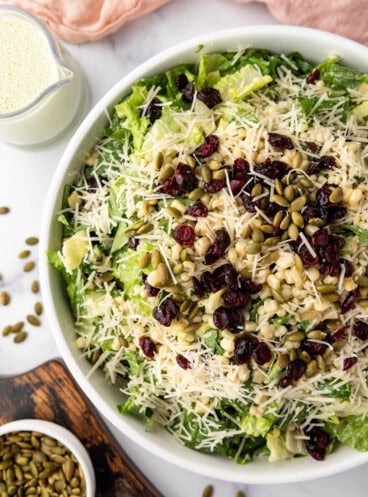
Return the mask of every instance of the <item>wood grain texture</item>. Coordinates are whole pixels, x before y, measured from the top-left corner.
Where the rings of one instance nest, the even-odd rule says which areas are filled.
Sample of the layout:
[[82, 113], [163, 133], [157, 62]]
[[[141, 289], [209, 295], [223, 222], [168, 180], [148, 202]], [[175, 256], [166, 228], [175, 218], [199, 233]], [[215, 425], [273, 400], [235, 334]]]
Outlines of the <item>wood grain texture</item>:
[[90, 455], [95, 471], [97, 488], [96, 497], [163, 497], [160, 493], [149, 483], [117, 443], [97, 413], [84, 396], [72, 378], [64, 364], [58, 361], [52, 360], [24, 374], [13, 377], [0, 378], [0, 424], [23, 418], [35, 418], [55, 422], [71, 430], [83, 443]]

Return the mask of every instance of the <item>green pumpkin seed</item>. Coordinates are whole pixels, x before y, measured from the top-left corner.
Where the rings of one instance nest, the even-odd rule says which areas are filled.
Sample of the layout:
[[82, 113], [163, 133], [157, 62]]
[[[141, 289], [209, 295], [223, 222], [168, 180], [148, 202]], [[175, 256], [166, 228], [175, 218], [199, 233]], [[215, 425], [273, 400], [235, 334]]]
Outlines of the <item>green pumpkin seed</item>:
[[185, 313], [187, 312], [191, 305], [191, 301], [189, 300], [184, 300], [180, 306], [180, 312]]
[[289, 185], [285, 187], [283, 194], [286, 199], [288, 202], [292, 202], [294, 200], [295, 194], [295, 190], [293, 185]]
[[162, 262], [162, 258], [161, 253], [159, 250], [154, 250], [151, 255], [151, 263], [153, 268], [156, 269], [161, 262]]
[[307, 202], [307, 198], [305, 195], [301, 195], [301, 196], [292, 201], [290, 205], [290, 210], [291, 212], [296, 211], [301, 211], [304, 206], [305, 206]]
[[317, 355], [316, 358], [318, 366], [321, 371], [324, 371], [325, 369], [325, 362], [322, 356], [321, 355]]
[[308, 221], [308, 225], [309, 224], [313, 226], [321, 227], [325, 225], [326, 223], [322, 219], [318, 218], [312, 218]]
[[171, 177], [174, 173], [175, 172], [173, 167], [169, 164], [167, 164], [163, 166], [160, 172], [157, 177], [158, 181], [161, 183], [165, 181]]
[[281, 210], [279, 210], [275, 215], [273, 219], [273, 226], [279, 227], [284, 217], [284, 212]]
[[196, 331], [200, 328], [202, 323], [191, 323], [186, 326], [185, 327], [183, 330], [184, 333], [191, 333]]
[[209, 485], [205, 487], [202, 493], [202, 497], [212, 497], [213, 493], [213, 486], [211, 485]]
[[28, 333], [24, 331], [18, 331], [20, 332], [16, 333], [13, 339], [13, 342], [16, 343], [20, 343], [24, 342], [28, 335]]
[[199, 313], [200, 312], [200, 308], [198, 304], [195, 304], [192, 308], [188, 314], [188, 318], [190, 321], [194, 319]]
[[322, 340], [328, 335], [324, 332], [319, 330], [313, 330], [307, 333], [307, 337], [310, 339], [318, 340]]
[[177, 263], [179, 264], [174, 265], [172, 269], [173, 273], [175, 276], [180, 275], [183, 271], [183, 264], [181, 263]]
[[368, 288], [368, 276], [364, 275], [360, 275], [357, 281], [358, 286], [362, 287], [363, 288]]
[[299, 236], [299, 228], [293, 223], [291, 223], [288, 228], [288, 236], [293, 240], [297, 240]]
[[264, 233], [268, 234], [272, 234], [274, 231], [274, 226], [273, 226], [269, 224], [263, 224], [259, 226], [259, 229]]
[[268, 247], [272, 247], [276, 245], [281, 241], [280, 237], [276, 236], [272, 237], [267, 238], [264, 242], [264, 245]]
[[36, 281], [33, 281], [31, 285], [31, 289], [32, 293], [36, 294], [37, 293], [39, 292], [39, 282], [35, 280]]
[[299, 182], [303, 187], [308, 188], [312, 188], [313, 186], [313, 182], [304, 176], [299, 179]]
[[212, 179], [212, 175], [210, 169], [205, 165], [204, 164], [201, 168], [200, 173], [202, 178], [205, 183], [209, 183], [211, 180]]
[[210, 159], [206, 164], [208, 168], [212, 171], [216, 171], [222, 168], [222, 164], [218, 160]]
[[302, 341], [305, 337], [304, 333], [301, 331], [295, 331], [297, 332], [293, 332], [288, 335], [287, 336], [287, 340], [291, 342], [295, 342]]
[[283, 194], [284, 188], [282, 183], [280, 179], [276, 178], [275, 181], [275, 189], [278, 195], [283, 196]]
[[252, 197], [256, 197], [262, 194], [263, 188], [261, 184], [260, 183], [256, 183], [253, 187], [251, 191], [251, 195]]
[[0, 215], [2, 215], [6, 214], [10, 212], [10, 208], [6, 206], [0, 206]]
[[337, 188], [334, 188], [329, 196], [329, 201], [332, 203], [340, 203], [342, 200], [343, 196], [343, 192], [341, 188], [339, 187], [335, 187]]
[[155, 170], [158, 171], [162, 168], [164, 161], [164, 157], [162, 152], [160, 150], [155, 156], [153, 161], [154, 167]]
[[137, 235], [147, 234], [147, 233], [151, 232], [154, 227], [152, 223], [144, 223], [137, 231]]
[[303, 216], [300, 213], [300, 212], [295, 211], [291, 213], [291, 219], [294, 224], [299, 228], [303, 228], [305, 223], [304, 220]]
[[271, 293], [275, 301], [279, 303], [284, 303], [285, 300], [284, 299], [280, 292], [272, 288], [271, 289]]
[[10, 335], [8, 334], [12, 333], [13, 326], [11, 325], [6, 325], [2, 330], [2, 334], [4, 337]]
[[9, 304], [10, 302], [10, 296], [7, 291], [4, 291], [0, 292], [0, 304], [5, 306]]
[[193, 190], [188, 194], [188, 198], [191, 200], [196, 201], [203, 197], [203, 196], [205, 193], [203, 189], [198, 187]]
[[262, 248], [261, 244], [256, 242], [252, 243], [251, 243], [244, 246], [244, 252], [247, 254], [251, 255], [255, 255], [261, 252]]
[[35, 313], [39, 316], [43, 313], [43, 306], [41, 302], [36, 302], [34, 305], [34, 309]]
[[27, 315], [26, 318], [29, 324], [31, 324], [33, 326], [40, 326], [41, 324], [41, 322], [38, 317], [37, 317], [33, 315]]
[[291, 216], [290, 215], [286, 215], [281, 222], [279, 227], [283, 230], [287, 230], [291, 220]]
[[213, 172], [212, 174], [212, 178], [217, 180], [222, 179], [223, 179], [227, 176], [226, 175], [225, 169], [220, 169], [218, 170]]
[[339, 294], [335, 292], [333, 293], [323, 294], [323, 297], [328, 301], [332, 303], [337, 302], [339, 302], [340, 298]]
[[285, 208], [289, 206], [289, 203], [283, 196], [275, 194], [272, 197], [272, 201], [276, 203], [278, 205]]
[[291, 349], [290, 351], [289, 349], [288, 356], [290, 361], [294, 361], [297, 357], [298, 355], [296, 350], [295, 349]]
[[21, 456], [16, 459], [16, 461], [17, 465], [21, 466], [25, 466], [29, 463], [29, 459], [23, 456]]
[[172, 217], [176, 219], [178, 219], [182, 217], [182, 213], [177, 209], [175, 207], [167, 206], [166, 209], [167, 213]]
[[289, 361], [288, 355], [284, 354], [279, 354], [277, 358], [277, 364], [280, 369], [284, 369], [288, 365]]
[[301, 258], [298, 254], [294, 254], [294, 258], [295, 264], [296, 267], [299, 272], [304, 272], [304, 266], [303, 262]]
[[254, 227], [252, 231], [252, 235], [251, 236], [253, 241], [256, 242], [263, 242], [264, 240], [264, 235], [261, 230], [255, 227]]
[[31, 254], [30, 250], [27, 249], [22, 251], [18, 254], [18, 258], [23, 259], [27, 258]]
[[36, 237], [28, 237], [25, 241], [26, 244], [32, 246], [37, 245], [39, 241], [40, 240]]
[[316, 286], [316, 287], [320, 294], [327, 294], [333, 292], [335, 292], [337, 289], [337, 285], [333, 284], [320, 284]]
[[305, 375], [308, 378], [310, 378], [314, 376], [318, 371], [318, 364], [316, 360], [313, 360], [308, 363], [306, 368]]
[[309, 363], [311, 361], [311, 357], [308, 352], [303, 350], [300, 354], [300, 358], [306, 363]]

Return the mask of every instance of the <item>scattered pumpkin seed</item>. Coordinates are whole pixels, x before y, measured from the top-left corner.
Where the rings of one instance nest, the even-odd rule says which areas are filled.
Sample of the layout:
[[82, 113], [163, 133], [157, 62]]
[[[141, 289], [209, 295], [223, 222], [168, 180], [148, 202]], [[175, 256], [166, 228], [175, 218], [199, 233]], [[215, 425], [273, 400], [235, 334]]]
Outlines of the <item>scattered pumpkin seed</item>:
[[16, 343], [20, 343], [24, 342], [28, 335], [29, 334], [25, 331], [20, 331], [16, 333], [13, 339], [13, 342]]
[[310, 225], [320, 227], [324, 226], [326, 223], [322, 219], [318, 218], [311, 218], [308, 222]]
[[138, 263], [140, 269], [143, 269], [147, 267], [151, 261], [151, 254], [148, 252], [143, 252], [140, 257], [139, 261], [139, 265]]
[[29, 272], [33, 270], [34, 269], [36, 264], [35, 263], [34, 261], [28, 261], [23, 267], [23, 271], [25, 272]]
[[323, 340], [326, 336], [327, 335], [325, 332], [315, 329], [317, 330], [313, 330], [307, 333], [307, 337], [310, 339], [317, 340]]
[[368, 276], [364, 275], [359, 276], [359, 277], [357, 281], [358, 286], [365, 288], [368, 288]]
[[0, 215], [2, 215], [6, 214], [10, 212], [10, 208], [6, 206], [0, 206]]
[[291, 219], [294, 224], [299, 228], [303, 228], [305, 223], [304, 220], [303, 216], [300, 213], [300, 212], [295, 211], [291, 213]]
[[3, 290], [0, 294], [0, 304], [5, 306], [9, 304], [10, 302], [10, 296], [8, 292], [4, 291]]
[[291, 223], [288, 228], [288, 236], [293, 240], [297, 240], [299, 236], [299, 230], [297, 226], [293, 223]]
[[318, 365], [317, 360], [314, 359], [308, 363], [306, 368], [305, 375], [307, 378], [311, 378], [312, 377], [317, 373], [318, 369]]
[[202, 178], [205, 183], [209, 183], [211, 181], [212, 177], [212, 175], [210, 170], [206, 165], [202, 165], [200, 173]]
[[275, 189], [278, 195], [283, 195], [284, 189], [283, 185], [280, 179], [276, 178], [275, 181]]
[[251, 191], [251, 195], [252, 197], [256, 197], [262, 194], [263, 189], [261, 184], [260, 183], [256, 183], [253, 187]]
[[166, 210], [170, 216], [176, 219], [180, 219], [178, 218], [182, 217], [182, 213], [177, 209], [173, 207], [169, 206], [166, 209]]
[[273, 234], [274, 230], [274, 226], [269, 224], [263, 224], [259, 226], [259, 229], [264, 233], [269, 234]]
[[32, 237], [28, 237], [25, 241], [26, 244], [32, 246], [37, 245], [39, 241], [39, 239], [37, 237], [31, 236]]
[[290, 210], [291, 212], [296, 211], [301, 211], [304, 206], [305, 206], [307, 202], [307, 197], [304, 195], [300, 195], [302, 196], [298, 197], [290, 203]]
[[164, 161], [164, 157], [162, 152], [160, 150], [155, 156], [153, 161], [154, 167], [155, 170], [158, 171], [162, 168]]
[[243, 491], [239, 490], [238, 490], [236, 494], [236, 497], [246, 497], [246, 495]]
[[17, 333], [22, 330], [23, 326], [24, 326], [24, 322], [22, 321], [20, 321], [16, 323], [12, 326], [12, 333]]
[[287, 336], [287, 340], [291, 342], [295, 342], [302, 341], [305, 337], [304, 333], [301, 331], [295, 331], [297, 332], [293, 332], [288, 335]]
[[304, 270], [304, 266], [303, 262], [301, 258], [298, 254], [294, 254], [294, 258], [295, 264], [296, 267], [299, 272], [303, 272]]
[[223, 179], [227, 176], [226, 175], [225, 169], [220, 169], [218, 170], [213, 172], [212, 174], [212, 178], [217, 180], [219, 179]]
[[165, 181], [171, 177], [174, 173], [174, 168], [169, 164], [167, 164], [163, 166], [157, 178], [160, 183]]
[[32, 293], [36, 294], [37, 293], [39, 292], [39, 282], [36, 280], [34, 280], [31, 285], [31, 289]]
[[144, 223], [137, 231], [137, 235], [146, 234], [152, 231], [153, 227], [154, 227], [152, 223]]
[[291, 216], [290, 215], [286, 215], [283, 219], [280, 224], [280, 229], [284, 230], [288, 230], [287, 229], [289, 225], [291, 220]]
[[211, 485], [209, 485], [205, 487], [202, 493], [202, 497], [212, 497], [213, 493], [213, 486]]
[[206, 164], [208, 168], [212, 171], [216, 171], [222, 168], [222, 164], [218, 160], [212, 159], [211, 158]]
[[31, 254], [30, 250], [27, 249], [22, 251], [18, 254], [18, 258], [23, 259], [27, 258]]
[[274, 202], [278, 205], [285, 208], [289, 206], [289, 203], [287, 199], [280, 195], [275, 194], [274, 196], [273, 194], [272, 201]]
[[256, 227], [254, 227], [252, 231], [252, 240], [255, 242], [263, 242], [264, 240], [264, 235], [260, 229]]
[[262, 247], [260, 243], [254, 242], [255, 243], [251, 243], [244, 246], [244, 251], [246, 254], [255, 255], [261, 252]]
[[2, 334], [4, 337], [9, 335], [12, 331], [13, 327], [12, 325], [6, 325], [2, 330]]
[[332, 203], [340, 203], [343, 197], [343, 192], [341, 188], [339, 187], [335, 187], [337, 188], [334, 188], [329, 196], [329, 201]]
[[339, 294], [335, 292], [331, 293], [323, 294], [323, 297], [328, 301], [332, 303], [337, 302], [339, 302], [340, 298]]
[[27, 315], [26, 318], [29, 324], [31, 324], [33, 326], [40, 326], [41, 324], [41, 320], [40, 322], [39, 318], [34, 315]]
[[284, 369], [288, 364], [289, 360], [287, 354], [279, 354], [277, 357], [277, 364], [280, 369]]
[[277, 227], [279, 227], [284, 217], [284, 212], [281, 210], [279, 210], [275, 215], [273, 219], [273, 225]]
[[263, 242], [265, 246], [270, 247], [277, 245], [280, 241], [281, 240], [280, 237], [276, 236], [272, 237], [267, 238], [264, 242]]
[[284, 303], [285, 300], [284, 299], [280, 292], [272, 288], [271, 289], [271, 293], [275, 301], [279, 303]]
[[283, 192], [284, 197], [285, 197], [288, 202], [292, 202], [294, 200], [295, 194], [294, 186], [293, 185], [289, 185], [287, 186], [286, 186]]
[[195, 201], [200, 199], [204, 194], [205, 193], [203, 189], [198, 187], [199, 188], [196, 188], [189, 193], [188, 196], [189, 199]]
[[311, 361], [311, 357], [307, 351], [304, 350], [300, 352], [300, 357], [305, 363], [309, 363]]
[[153, 268], [156, 269], [162, 260], [161, 252], [158, 250], [154, 250], [151, 255], [151, 263]]

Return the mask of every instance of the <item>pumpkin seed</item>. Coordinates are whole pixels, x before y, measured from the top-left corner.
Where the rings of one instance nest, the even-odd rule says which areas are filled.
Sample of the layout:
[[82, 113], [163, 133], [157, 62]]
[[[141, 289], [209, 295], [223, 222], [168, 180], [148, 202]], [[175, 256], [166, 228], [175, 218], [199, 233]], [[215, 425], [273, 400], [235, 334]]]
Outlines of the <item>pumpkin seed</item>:
[[183, 263], [184, 262], [188, 259], [188, 254], [186, 250], [187, 249], [182, 249], [180, 253], [180, 259]]
[[157, 177], [159, 183], [160, 182], [161, 183], [165, 181], [171, 177], [174, 173], [175, 172], [173, 167], [169, 164], [167, 164], [162, 167], [160, 172]]
[[39, 282], [36, 280], [34, 280], [31, 285], [31, 289], [32, 293], [36, 294], [37, 293], [39, 292]]
[[195, 159], [191, 156], [187, 156], [185, 159], [185, 163], [191, 167], [193, 170], [196, 167], [197, 163]]
[[22, 330], [23, 326], [24, 326], [24, 322], [22, 321], [20, 321], [16, 323], [12, 326], [12, 333], [16, 333]]
[[288, 202], [292, 202], [294, 200], [295, 194], [295, 190], [293, 185], [289, 185], [285, 187], [283, 194], [286, 199]]
[[301, 258], [298, 254], [294, 254], [294, 258], [295, 264], [296, 267], [299, 272], [303, 272], [304, 270], [304, 266], [303, 262]]
[[321, 227], [325, 225], [325, 221], [319, 218], [312, 218], [308, 221], [308, 225], [309, 224], [313, 226]]
[[282, 196], [283, 194], [284, 188], [282, 182], [281, 183], [280, 179], [276, 178], [275, 181], [275, 189], [278, 195]]
[[10, 211], [9, 207], [5, 206], [1, 206], [0, 209], [0, 215], [3, 215], [9, 213]]
[[251, 236], [253, 241], [256, 242], [263, 242], [264, 240], [264, 235], [261, 230], [255, 227], [254, 227], [252, 231], [252, 235]]
[[246, 497], [246, 495], [243, 491], [239, 490], [239, 492], [238, 490], [235, 497]]
[[310, 339], [317, 340], [323, 340], [326, 336], [327, 335], [325, 332], [315, 329], [317, 330], [313, 330], [307, 333], [307, 337]]
[[253, 187], [251, 191], [251, 195], [252, 197], [256, 197], [262, 194], [263, 189], [261, 184], [260, 183], [256, 183]]
[[337, 302], [339, 302], [340, 298], [339, 294], [335, 292], [333, 293], [323, 294], [323, 297], [328, 301], [332, 303]]
[[276, 203], [278, 205], [285, 208], [289, 206], [289, 203], [283, 196], [275, 194], [272, 197], [272, 201]]
[[37, 237], [31, 236], [33, 237], [28, 237], [25, 241], [26, 244], [32, 246], [33, 246], [38, 244], [39, 240]]
[[9, 335], [12, 331], [13, 327], [12, 325], [6, 325], [2, 330], [2, 336], [4, 336], [4, 337]]
[[359, 277], [357, 281], [358, 286], [365, 288], [368, 288], [368, 276], [364, 275], [359, 276]]
[[287, 355], [288, 354], [279, 354], [277, 358], [277, 364], [280, 369], [283, 369], [288, 365], [289, 359]]
[[279, 227], [284, 217], [284, 212], [281, 210], [279, 210], [275, 215], [273, 219], [273, 225], [277, 227]]
[[308, 352], [303, 350], [300, 354], [300, 358], [306, 363], [309, 363], [311, 361], [311, 357]]
[[144, 223], [137, 231], [137, 235], [145, 234], [151, 232], [153, 228], [154, 227], [152, 223]]
[[216, 171], [222, 168], [222, 164], [218, 160], [212, 159], [211, 158], [206, 164], [208, 168], [212, 171]]
[[316, 286], [317, 290], [322, 294], [327, 294], [333, 292], [335, 292], [337, 289], [337, 285], [331, 284], [321, 284]]
[[200, 173], [202, 178], [205, 183], [209, 183], [211, 181], [212, 177], [210, 169], [205, 165], [202, 165]]
[[10, 296], [7, 291], [2, 291], [0, 294], [0, 304], [5, 306], [9, 304], [10, 302]]
[[217, 180], [222, 179], [223, 179], [227, 176], [226, 175], [225, 169], [220, 169], [218, 170], [213, 172], [212, 174], [212, 178]]
[[286, 215], [281, 222], [279, 227], [283, 230], [287, 230], [291, 220], [291, 216], [290, 215]]
[[301, 331], [295, 331], [297, 332], [293, 332], [288, 335], [287, 336], [287, 340], [291, 342], [295, 342], [302, 341], [305, 337], [304, 333]]
[[291, 223], [288, 228], [288, 236], [293, 240], [297, 240], [299, 236], [299, 230], [297, 226], [293, 223]]
[[213, 493], [213, 486], [211, 485], [209, 485], [205, 487], [202, 493], [202, 497], [212, 497]]
[[290, 361], [294, 361], [297, 357], [298, 355], [296, 349], [291, 349], [290, 351], [289, 349], [288, 356]]
[[23, 267], [23, 271], [25, 272], [29, 272], [33, 270], [34, 269], [36, 264], [35, 263], [34, 261], [28, 261]]
[[151, 260], [151, 254], [148, 252], [143, 252], [140, 257], [139, 262], [138, 264], [140, 269], [142, 269], [146, 268], [149, 264]]
[[318, 366], [321, 371], [324, 371], [325, 369], [325, 362], [322, 356], [323, 355], [317, 355], [316, 358]]
[[180, 306], [180, 312], [185, 313], [189, 309], [191, 305], [191, 301], [189, 300], [184, 300]]
[[280, 292], [272, 288], [271, 289], [271, 293], [275, 301], [279, 303], [284, 303], [285, 300], [284, 299]]
[[291, 213], [291, 219], [294, 224], [299, 228], [303, 228], [305, 223], [304, 220], [303, 216], [300, 213], [300, 212], [295, 211]]
[[18, 258], [23, 259], [27, 258], [31, 254], [30, 250], [25, 250], [21, 251], [18, 255]]
[[244, 247], [244, 251], [246, 254], [255, 255], [261, 252], [262, 247], [260, 243], [254, 242], [255, 243], [250, 243], [245, 245]]
[[304, 176], [299, 179], [299, 182], [303, 187], [308, 188], [312, 188], [313, 186], [313, 182]]
[[162, 260], [161, 252], [158, 250], [154, 250], [151, 255], [151, 263], [154, 269], [156, 269]]
[[296, 211], [301, 211], [304, 206], [305, 206], [307, 202], [307, 198], [305, 195], [301, 195], [301, 196], [292, 201], [290, 205], [290, 210], [291, 212]]
[[31, 324], [33, 326], [40, 326], [41, 324], [41, 322], [37, 316], [31, 315], [27, 315], [26, 318], [29, 324]]
[[154, 167], [155, 170], [158, 171], [162, 168], [164, 161], [164, 157], [162, 152], [160, 150], [155, 156], [153, 161]]
[[183, 330], [184, 333], [191, 333], [196, 331], [201, 327], [201, 323], [191, 323], [186, 326], [185, 327]]
[[259, 226], [259, 229], [264, 233], [269, 234], [273, 234], [274, 230], [274, 226], [273, 226], [269, 224], [263, 224]]
[[198, 314], [200, 312], [200, 308], [198, 304], [196, 303], [192, 308], [188, 314], [188, 319], [191, 320], [195, 318]]
[[188, 196], [189, 199], [195, 201], [200, 199], [204, 194], [205, 193], [203, 189], [198, 187], [199, 188], [196, 188], [189, 193]]
[[179, 264], [174, 265], [172, 269], [174, 275], [176, 276], [182, 273], [183, 271], [183, 264], [181, 263], [177, 263]]
[[307, 378], [311, 378], [312, 377], [317, 373], [318, 369], [318, 364], [316, 360], [314, 359], [308, 363], [306, 368], [305, 375]]
[[276, 236], [272, 237], [270, 237], [265, 240], [264, 243], [265, 246], [270, 247], [277, 245], [281, 240], [280, 237]]
[[329, 201], [332, 203], [340, 203], [343, 197], [343, 192], [341, 188], [339, 187], [335, 187], [337, 188], [334, 188], [329, 196]]
[[18, 331], [20, 332], [16, 333], [13, 339], [13, 342], [16, 343], [21, 343], [27, 338], [28, 334], [27, 332], [23, 331]]
[[174, 207], [168, 206], [166, 209], [166, 210], [170, 216], [176, 219], [180, 219], [178, 218], [182, 217], [182, 213], [177, 209]]
[[39, 316], [43, 313], [43, 306], [41, 302], [36, 302], [34, 305], [34, 309], [35, 313]]

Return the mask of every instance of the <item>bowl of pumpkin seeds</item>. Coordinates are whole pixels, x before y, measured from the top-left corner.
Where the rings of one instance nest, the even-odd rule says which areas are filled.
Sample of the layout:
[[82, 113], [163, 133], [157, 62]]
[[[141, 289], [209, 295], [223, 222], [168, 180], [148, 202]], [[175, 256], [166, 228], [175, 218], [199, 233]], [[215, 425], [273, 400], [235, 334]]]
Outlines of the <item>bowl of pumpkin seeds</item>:
[[53, 422], [33, 419], [21, 419], [0, 426], [0, 496], [57, 497], [93, 497], [95, 493], [95, 473], [89, 455], [79, 439], [69, 430]]

